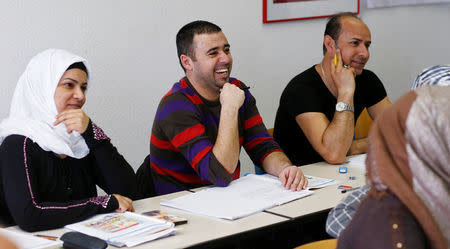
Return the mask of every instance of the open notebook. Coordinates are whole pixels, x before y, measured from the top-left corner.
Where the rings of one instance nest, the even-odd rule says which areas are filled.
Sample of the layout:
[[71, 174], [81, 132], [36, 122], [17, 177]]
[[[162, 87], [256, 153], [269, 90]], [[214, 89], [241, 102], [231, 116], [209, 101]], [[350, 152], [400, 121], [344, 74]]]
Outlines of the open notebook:
[[87, 220], [65, 226], [65, 228], [87, 234], [104, 240], [109, 244], [119, 247], [125, 246], [130, 247], [149, 241], [170, 235], [174, 232], [174, 223], [146, 216], [129, 212], [123, 213], [110, 213], [97, 215]]
[[[261, 175], [248, 174], [232, 182], [226, 187], [213, 187], [194, 193], [170, 200], [162, 201], [161, 205], [167, 206], [203, 215], [232, 220], [244, 217], [306, 196], [310, 195], [314, 192], [309, 190], [304, 190], [297, 192], [285, 189], [278, 178], [267, 174]], [[317, 180], [318, 186], [324, 186], [325, 181], [329, 183], [328, 179], [321, 178], [322, 180]]]

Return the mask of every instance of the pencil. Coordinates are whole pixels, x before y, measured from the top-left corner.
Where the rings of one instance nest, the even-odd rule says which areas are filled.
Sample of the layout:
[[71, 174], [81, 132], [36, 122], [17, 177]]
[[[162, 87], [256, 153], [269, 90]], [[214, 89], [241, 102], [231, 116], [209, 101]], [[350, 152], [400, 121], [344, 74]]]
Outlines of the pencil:
[[334, 56], [334, 65], [337, 66], [337, 57], [335, 53]]

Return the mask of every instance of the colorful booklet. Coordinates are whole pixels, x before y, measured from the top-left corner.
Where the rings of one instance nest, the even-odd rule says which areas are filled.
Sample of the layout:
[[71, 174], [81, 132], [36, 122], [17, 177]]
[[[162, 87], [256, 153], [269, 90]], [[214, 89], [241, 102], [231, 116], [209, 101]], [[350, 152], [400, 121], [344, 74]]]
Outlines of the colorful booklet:
[[130, 247], [149, 241], [170, 235], [174, 232], [174, 223], [130, 212], [123, 213], [110, 213], [97, 215], [87, 220], [65, 226], [67, 229], [80, 232], [92, 236], [105, 240], [109, 244], [119, 247], [125, 246]]
[[181, 217], [159, 210], [153, 210], [151, 211], [142, 213], [142, 215], [146, 215], [151, 217], [167, 221], [172, 222], [176, 225], [186, 224], [188, 219]]

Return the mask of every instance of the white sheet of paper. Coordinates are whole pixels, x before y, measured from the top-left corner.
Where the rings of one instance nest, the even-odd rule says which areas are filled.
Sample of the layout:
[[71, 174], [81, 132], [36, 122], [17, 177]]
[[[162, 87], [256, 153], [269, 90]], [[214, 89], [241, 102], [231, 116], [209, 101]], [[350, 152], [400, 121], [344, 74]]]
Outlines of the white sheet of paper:
[[358, 155], [350, 157], [347, 158], [349, 164], [357, 166], [365, 167], [365, 163], [367, 155], [368, 154], [362, 154]]
[[0, 234], [7, 238], [8, 239], [12, 242], [20, 249], [29, 249], [52, 248], [58, 248], [62, 245], [62, 241], [53, 241], [46, 239], [41, 238], [24, 232], [12, 231], [5, 229], [0, 229]]
[[259, 175], [249, 174], [232, 182], [226, 187], [213, 187], [194, 193], [170, 200], [162, 201], [161, 205], [167, 206], [203, 215], [232, 220], [244, 217], [284, 203], [310, 195], [314, 192], [307, 190], [296, 192], [284, 188], [278, 178], [268, 175]]

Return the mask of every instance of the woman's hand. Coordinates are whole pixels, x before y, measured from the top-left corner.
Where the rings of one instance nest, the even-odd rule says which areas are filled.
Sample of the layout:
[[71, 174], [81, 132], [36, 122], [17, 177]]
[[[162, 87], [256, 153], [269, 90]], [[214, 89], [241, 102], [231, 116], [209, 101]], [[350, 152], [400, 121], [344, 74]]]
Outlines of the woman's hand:
[[123, 212], [128, 211], [133, 212], [135, 211], [133, 206], [132, 205], [132, 200], [126, 197], [122, 196], [118, 194], [113, 194], [113, 196], [117, 199], [119, 204], [119, 208], [114, 211], [119, 212]]
[[89, 122], [89, 118], [84, 112], [82, 109], [69, 109], [71, 110], [67, 110], [60, 113], [56, 116], [56, 120], [54, 123], [55, 126], [62, 122], [64, 122], [66, 126], [67, 130], [69, 134], [73, 131], [77, 131], [78, 133], [83, 134], [86, 130], [88, 126]]

